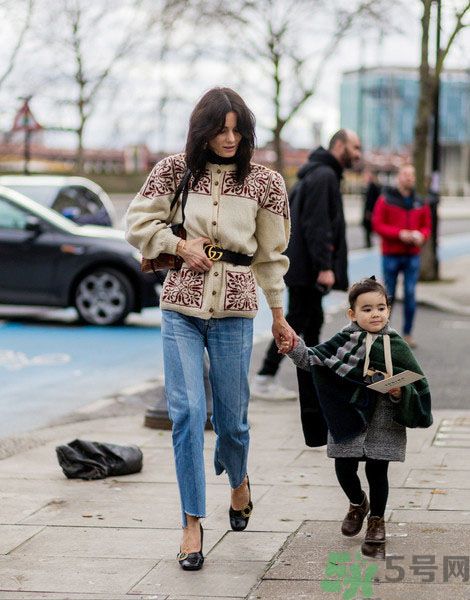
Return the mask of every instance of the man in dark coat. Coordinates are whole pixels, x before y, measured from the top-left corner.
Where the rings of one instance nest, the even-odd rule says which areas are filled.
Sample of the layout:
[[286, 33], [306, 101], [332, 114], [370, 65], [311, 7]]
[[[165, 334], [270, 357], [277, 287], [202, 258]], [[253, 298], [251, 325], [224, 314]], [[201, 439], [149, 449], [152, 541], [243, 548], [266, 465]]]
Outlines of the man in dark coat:
[[[291, 217], [291, 236], [286, 253], [290, 260], [290, 266], [285, 278], [289, 294], [288, 321], [298, 334], [302, 334], [308, 347], [318, 345], [323, 320], [322, 297], [331, 289], [346, 290], [348, 286], [347, 267], [347, 251], [343, 205], [340, 186], [343, 170], [351, 167], [362, 158], [360, 140], [355, 132], [341, 129], [331, 137], [328, 150], [321, 147], [314, 150], [298, 173], [298, 181], [291, 193], [290, 201]], [[263, 398], [281, 398], [283, 394], [276, 394], [277, 388], [273, 380], [282, 358], [273, 340], [266, 354], [263, 365], [252, 386], [252, 396]], [[316, 420], [316, 407], [312, 407], [313, 385], [310, 373], [297, 369], [301, 412], [313, 411], [312, 418]]]

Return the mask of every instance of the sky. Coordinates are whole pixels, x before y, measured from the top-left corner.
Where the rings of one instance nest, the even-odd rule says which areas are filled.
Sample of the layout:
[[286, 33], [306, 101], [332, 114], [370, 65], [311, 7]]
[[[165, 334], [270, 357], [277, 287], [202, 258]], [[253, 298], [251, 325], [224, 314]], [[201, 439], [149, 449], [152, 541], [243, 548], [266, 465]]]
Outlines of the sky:
[[[88, 147], [121, 147], [127, 144], [145, 143], [154, 150], [178, 151], [183, 149], [189, 115], [193, 105], [204, 91], [215, 85], [229, 86], [239, 90], [257, 117], [257, 132], [259, 145], [266, 143], [270, 137], [269, 129], [270, 113], [266, 97], [270, 92], [269, 84], [261, 85], [262, 77], [256, 62], [232, 56], [222, 63], [205, 56], [189, 67], [175, 54], [163, 66], [157, 69], [151, 55], [146, 55], [136, 63], [121, 65], [120, 69], [125, 69], [126, 86], [104, 90], [98, 109], [87, 126], [85, 142]], [[320, 124], [323, 144], [340, 125], [339, 104], [339, 91], [342, 72], [365, 66], [417, 66], [420, 50], [420, 2], [408, 3], [398, 21], [399, 32], [390, 31], [381, 40], [375, 31], [369, 33], [357, 32], [344, 41], [328, 62], [316, 94], [285, 129], [284, 138], [296, 147], [310, 147], [314, 144], [313, 124]], [[5, 89], [0, 92], [0, 128], [5, 131], [10, 125], [21, 94], [37, 91], [31, 105], [38, 121], [44, 125], [67, 125], [73, 115], [71, 107], [57, 101], [61, 94], [59, 84], [53, 89], [45, 90], [39, 86], [34, 90], [29, 90], [42, 55], [31, 46], [23, 58], [32, 76], [20, 78], [12, 77]], [[470, 68], [470, 33], [463, 32], [448, 59], [448, 67]], [[176, 100], [167, 106], [164, 119], [159, 119], [154, 90], [166, 88]], [[48, 141], [59, 146], [74, 146], [74, 138], [69, 134], [50, 134]], [[188, 38], [186, 31], [180, 35], [183, 45]], [[451, 3], [447, 2], [446, 12], [450, 10]]]

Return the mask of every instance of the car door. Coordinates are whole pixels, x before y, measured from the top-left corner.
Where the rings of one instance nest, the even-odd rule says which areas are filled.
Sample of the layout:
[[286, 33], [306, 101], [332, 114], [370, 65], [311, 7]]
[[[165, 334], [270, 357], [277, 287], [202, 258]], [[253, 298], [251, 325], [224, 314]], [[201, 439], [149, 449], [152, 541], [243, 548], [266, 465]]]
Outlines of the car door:
[[[0, 302], [11, 304], [53, 304], [54, 294], [53, 283], [61, 253], [54, 230], [50, 224], [42, 220], [0, 195]], [[29, 230], [34, 222], [41, 229], [35, 231]]]

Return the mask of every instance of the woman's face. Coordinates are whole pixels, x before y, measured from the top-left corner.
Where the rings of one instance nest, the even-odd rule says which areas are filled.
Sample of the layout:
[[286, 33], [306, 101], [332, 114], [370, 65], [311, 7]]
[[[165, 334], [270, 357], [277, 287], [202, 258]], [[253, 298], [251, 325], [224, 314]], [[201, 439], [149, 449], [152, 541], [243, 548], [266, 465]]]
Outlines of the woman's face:
[[230, 158], [235, 156], [242, 137], [237, 128], [237, 116], [234, 111], [227, 113], [224, 128], [208, 142], [208, 145], [211, 150], [218, 155], [224, 158]]

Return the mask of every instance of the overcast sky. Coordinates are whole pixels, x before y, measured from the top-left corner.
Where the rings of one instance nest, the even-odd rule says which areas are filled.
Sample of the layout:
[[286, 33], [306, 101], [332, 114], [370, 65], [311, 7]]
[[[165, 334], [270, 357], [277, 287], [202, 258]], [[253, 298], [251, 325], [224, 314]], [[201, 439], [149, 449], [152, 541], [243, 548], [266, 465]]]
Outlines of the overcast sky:
[[[270, 113], [264, 97], [270, 90], [266, 86], [264, 94], [248, 83], [260, 78], [256, 64], [238, 60], [223, 64], [203, 58], [189, 70], [173, 58], [161, 70], [155, 70], [150, 57], [136, 64], [123, 64], [122, 69], [126, 69], [126, 85], [111, 93], [105, 91], [98, 111], [88, 125], [85, 142], [88, 147], [109, 146], [120, 147], [127, 143], [146, 143], [153, 149], [177, 151], [183, 148], [189, 114], [193, 105], [205, 90], [215, 85], [226, 85], [239, 90], [255, 113], [258, 121], [258, 141], [261, 146], [269, 139], [269, 131], [263, 125], [269, 125]], [[314, 122], [322, 124], [323, 142], [339, 127], [339, 89], [342, 72], [364, 66], [390, 65], [397, 66], [417, 66], [420, 50], [420, 2], [414, 1], [400, 19], [401, 33], [389, 33], [380, 41], [377, 34], [356, 35], [346, 39], [329, 62], [316, 95], [306, 105], [285, 131], [284, 138], [295, 146], [308, 148], [313, 142], [312, 131]], [[37, 119], [44, 125], [70, 124], [71, 108], [57, 105], [54, 93], [43, 93], [39, 89], [32, 103]], [[18, 96], [28, 92], [28, 81], [13, 78], [0, 95], [0, 127], [7, 130], [12, 122]], [[448, 67], [470, 68], [470, 34], [464, 32], [454, 47], [447, 63]], [[167, 108], [165, 121], [158, 121], [153, 87], [163, 84], [170, 85], [171, 94], [179, 98]], [[61, 145], [75, 143], [71, 136], [60, 137], [55, 134], [55, 143]], [[33, 58], [31, 51], [22, 59], [28, 61]], [[450, 2], [444, 2], [447, 13], [451, 7]]]

